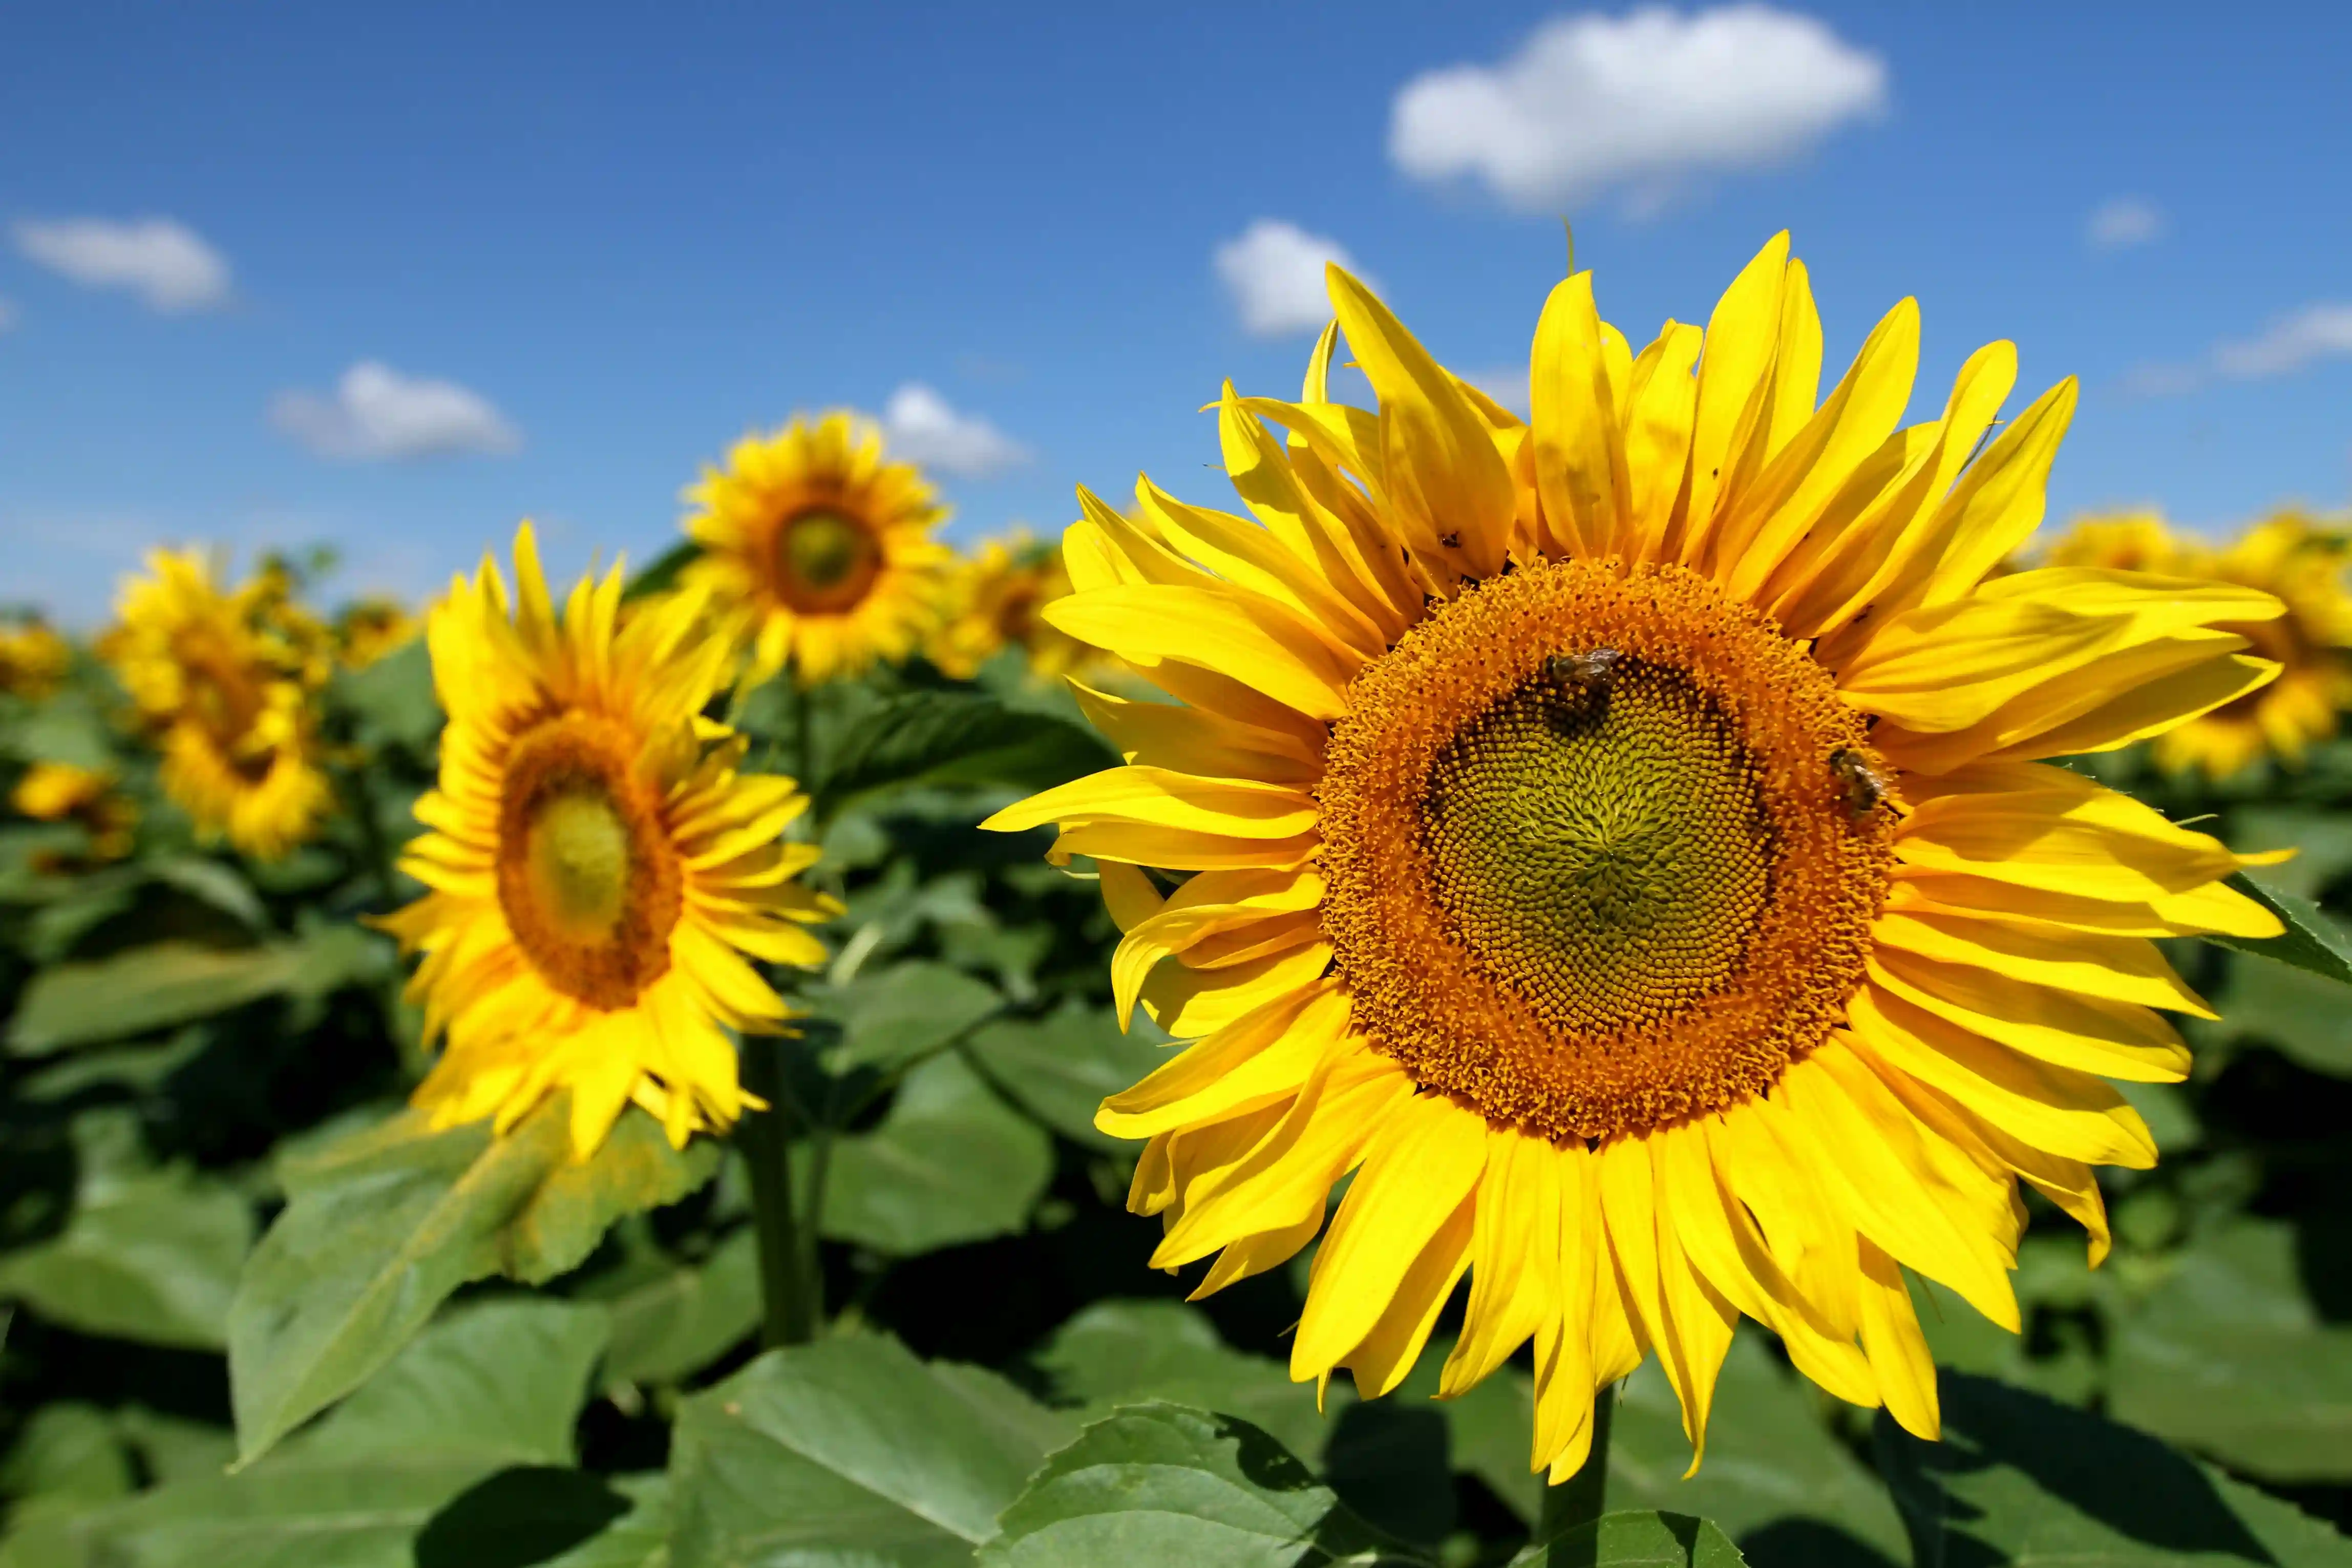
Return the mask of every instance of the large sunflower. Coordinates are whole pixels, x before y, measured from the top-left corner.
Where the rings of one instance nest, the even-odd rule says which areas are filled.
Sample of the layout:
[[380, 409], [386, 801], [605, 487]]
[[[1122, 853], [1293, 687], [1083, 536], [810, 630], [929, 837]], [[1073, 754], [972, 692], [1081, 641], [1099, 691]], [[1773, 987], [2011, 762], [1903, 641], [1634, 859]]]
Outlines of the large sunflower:
[[278, 858], [310, 837], [333, 803], [332, 788], [317, 763], [315, 696], [331, 671], [328, 638], [317, 621], [292, 601], [285, 573], [266, 566], [231, 592], [215, 585], [211, 564], [202, 552], [157, 550], [147, 555], [148, 576], [125, 579], [118, 601], [119, 622], [100, 645], [162, 751], [164, 790], [205, 833], [225, 835], [238, 849], [262, 858]]
[[428, 831], [407, 844], [401, 868], [432, 890], [381, 923], [425, 958], [410, 985], [431, 1037], [447, 1035], [445, 1054], [414, 1097], [443, 1126], [494, 1115], [502, 1132], [557, 1089], [570, 1089], [572, 1146], [584, 1158], [632, 1099], [661, 1119], [674, 1144], [699, 1128], [730, 1126], [746, 1104], [727, 1029], [776, 1033], [791, 1012], [746, 957], [808, 966], [823, 961], [824, 947], [801, 927], [840, 908], [793, 880], [819, 851], [779, 839], [807, 805], [793, 779], [742, 772], [747, 739], [699, 712], [730, 675], [730, 647], [703, 634], [703, 607], [687, 594], [620, 621], [622, 570], [578, 583], [558, 616], [527, 524], [516, 536], [514, 597], [489, 560], [431, 610], [427, 632], [436, 689], [446, 713], [438, 785], [416, 805]]
[[1052, 681], [1101, 661], [1096, 650], [1055, 627], [1042, 616], [1044, 607], [1071, 592], [1070, 577], [1059, 553], [1041, 545], [1021, 531], [1006, 541], [986, 540], [976, 555], [956, 562], [950, 579], [948, 616], [930, 638], [926, 654], [944, 673], [969, 680], [989, 658], [1006, 647], [1021, 647], [1034, 677]]
[[752, 679], [763, 680], [789, 665], [803, 685], [857, 672], [877, 660], [900, 661], [911, 656], [939, 620], [950, 551], [931, 537], [947, 514], [914, 465], [885, 460], [880, 431], [845, 413], [835, 411], [813, 425], [799, 417], [769, 437], [746, 437], [732, 449], [726, 470], [709, 468], [686, 496], [698, 509], [684, 523], [702, 552], [680, 574], [686, 586], [704, 588], [752, 647]]
[[[1000, 830], [1060, 824], [1054, 857], [1092, 856], [1125, 937], [1112, 962], [1115, 994], [1195, 1044], [1099, 1112], [1104, 1131], [1145, 1140], [1129, 1205], [1163, 1219], [1160, 1267], [1214, 1257], [1202, 1292], [1277, 1265], [1318, 1235], [1334, 1183], [1355, 1173], [1317, 1254], [1290, 1366], [1301, 1380], [1349, 1368], [1367, 1395], [1397, 1385], [1466, 1271], [1468, 1301], [1442, 1389], [1464, 1391], [1532, 1338], [1538, 1392], [1533, 1464], [1562, 1479], [1585, 1459], [1594, 1391], [1657, 1352], [1701, 1449], [1712, 1384], [1741, 1313], [1776, 1329], [1797, 1366], [1832, 1393], [1934, 1435], [1936, 1379], [1901, 1269], [1940, 1281], [2011, 1330], [2021, 1176], [2108, 1242], [2094, 1164], [2149, 1165], [2148, 1131], [2106, 1079], [2177, 1079], [2188, 1056], [2158, 1008], [2205, 1013], [2148, 939], [2189, 932], [2273, 933], [2271, 916], [2216, 882], [2244, 863], [2223, 847], [2043, 758], [2120, 745], [2245, 694], [2275, 672], [2214, 625], [2276, 614], [2265, 594], [2088, 568], [1986, 577], [2032, 530], [2075, 390], [2063, 383], [2014, 418], [1972, 463], [2015, 374], [2006, 342], [1969, 358], [1939, 419], [1898, 429], [1916, 366], [1916, 305], [1895, 306], [1817, 407], [1822, 331], [1784, 234], [1739, 274], [1706, 329], [1672, 322], [1639, 354], [1596, 314], [1589, 272], [1557, 287], [1535, 331], [1527, 426], [1445, 372], [1357, 279], [1330, 270], [1334, 312], [1298, 403], [1225, 395], [1219, 412], [1225, 464], [1251, 517], [1199, 509], [1139, 482], [1147, 533], [1086, 492], [1065, 548], [1077, 592], [1045, 613], [1065, 631], [1120, 655], [1174, 701], [1084, 700], [1129, 760], [992, 817]], [[1337, 330], [1379, 395], [1377, 413], [1329, 403], [1324, 388]]]
[[2158, 765], [2174, 773], [2200, 772], [2218, 782], [2267, 756], [2299, 766], [2310, 745], [2336, 734], [2339, 714], [2352, 700], [2352, 597], [2346, 586], [2347, 557], [2352, 557], [2352, 534], [2293, 510], [2264, 519], [2224, 549], [2177, 534], [2152, 512], [2082, 519], [2050, 549], [2050, 565], [2120, 567], [2252, 587], [2275, 595], [2287, 607], [2283, 616], [2229, 628], [2246, 637], [2257, 653], [2281, 666], [2281, 675], [2268, 686], [2161, 734], [2153, 743]]

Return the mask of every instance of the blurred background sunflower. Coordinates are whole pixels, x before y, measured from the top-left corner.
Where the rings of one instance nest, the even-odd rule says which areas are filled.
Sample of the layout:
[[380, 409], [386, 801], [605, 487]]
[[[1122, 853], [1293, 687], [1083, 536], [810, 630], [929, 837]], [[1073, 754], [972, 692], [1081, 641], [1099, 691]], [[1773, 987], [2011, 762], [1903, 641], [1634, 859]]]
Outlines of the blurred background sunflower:
[[1043, 617], [1043, 607], [1070, 593], [1070, 579], [1057, 550], [1022, 531], [1003, 539], [984, 540], [975, 553], [957, 559], [948, 579], [946, 616], [925, 647], [930, 662], [953, 679], [971, 679], [989, 660], [1008, 647], [1019, 650], [1030, 678], [1040, 682], [1057, 681], [1103, 661], [1097, 650], [1061, 631]]

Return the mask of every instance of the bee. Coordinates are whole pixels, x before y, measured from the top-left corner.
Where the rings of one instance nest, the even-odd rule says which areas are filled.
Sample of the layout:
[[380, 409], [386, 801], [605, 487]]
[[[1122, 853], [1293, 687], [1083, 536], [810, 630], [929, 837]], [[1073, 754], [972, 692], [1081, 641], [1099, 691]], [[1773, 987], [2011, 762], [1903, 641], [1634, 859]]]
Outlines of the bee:
[[1851, 816], [1857, 821], [1879, 805], [1892, 790], [1891, 781], [1862, 753], [1851, 748], [1840, 747], [1832, 751], [1827, 762], [1838, 783]]
[[1547, 679], [1556, 684], [1579, 691], [1606, 689], [1615, 668], [1624, 657], [1621, 650], [1604, 647], [1581, 653], [1553, 655], [1545, 659], [1544, 672]]

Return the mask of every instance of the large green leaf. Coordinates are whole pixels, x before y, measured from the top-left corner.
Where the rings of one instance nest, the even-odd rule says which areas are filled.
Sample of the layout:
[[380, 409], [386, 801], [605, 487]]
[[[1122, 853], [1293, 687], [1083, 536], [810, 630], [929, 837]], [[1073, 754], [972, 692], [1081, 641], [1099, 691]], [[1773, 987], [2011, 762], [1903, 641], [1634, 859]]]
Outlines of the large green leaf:
[[0, 1552], [0, 1568], [404, 1568], [416, 1563], [418, 1534], [449, 1501], [504, 1466], [564, 1464], [604, 1327], [600, 1310], [549, 1300], [515, 1299], [454, 1312], [416, 1337], [368, 1388], [297, 1441], [240, 1473], [174, 1482], [116, 1504], [15, 1534]]
[[701, 547], [695, 540], [683, 539], [669, 547], [630, 577], [624, 587], [625, 602], [670, 591], [674, 587], [683, 569], [702, 553]]
[[944, 964], [918, 960], [861, 973], [848, 984], [814, 991], [808, 998], [814, 1015], [836, 1025], [840, 1035], [821, 1053], [824, 1068], [836, 1074], [864, 1068], [886, 1071], [906, 1067], [945, 1047], [1002, 1007], [1003, 999], [988, 984]]
[[1615, 1511], [1550, 1540], [1533, 1543], [1511, 1561], [1510, 1568], [1739, 1568], [1747, 1561], [1727, 1535], [1711, 1521], [1688, 1515], [1667, 1512]]
[[699, 1265], [678, 1268], [612, 1300], [614, 1329], [605, 1371], [615, 1383], [668, 1383], [690, 1376], [718, 1359], [758, 1328], [761, 1314], [756, 1235], [751, 1227], [740, 1227], [722, 1240]]
[[1163, 1300], [1098, 1300], [1062, 1325], [1032, 1359], [1055, 1398], [1101, 1415], [1116, 1405], [1161, 1401], [1240, 1416], [1270, 1433], [1287, 1448], [1312, 1462], [1320, 1460], [1334, 1424], [1318, 1410], [1314, 1384], [1292, 1383], [1283, 1363], [1226, 1346], [1205, 1313], [1181, 1302]]
[[1049, 714], [1013, 708], [975, 691], [918, 691], [896, 697], [862, 720], [826, 767], [814, 792], [824, 815], [856, 797], [887, 788], [961, 784], [991, 784], [1040, 790], [1117, 763], [1118, 758], [1089, 729]]
[[352, 715], [354, 738], [367, 749], [392, 743], [422, 752], [434, 743], [445, 720], [434, 688], [429, 651], [425, 639], [419, 636], [361, 670], [339, 674], [330, 699]]
[[604, 1478], [576, 1470], [545, 1467], [516, 1467], [495, 1473], [449, 1501], [425, 1526], [415, 1541], [415, 1568], [660, 1568], [667, 1563], [670, 1526], [667, 1477], [658, 1474]]
[[289, 1201], [248, 1262], [229, 1320], [230, 1372], [241, 1454], [248, 1461], [376, 1372], [460, 1284], [499, 1272], [527, 1282], [541, 1282], [578, 1264], [618, 1216], [675, 1201], [707, 1181], [717, 1165], [716, 1147], [704, 1140], [683, 1152], [670, 1150], [655, 1121], [635, 1107], [625, 1111], [601, 1149], [586, 1163], [570, 1159], [567, 1099], [558, 1096], [500, 1139], [482, 1121], [433, 1133], [415, 1112], [352, 1136], [280, 1170]]
[[1121, 1034], [1112, 1011], [1070, 997], [1055, 1013], [1039, 1019], [996, 1021], [975, 1031], [969, 1045], [974, 1058], [1026, 1109], [1053, 1130], [1081, 1143], [1106, 1151], [1133, 1152], [1137, 1144], [1097, 1131], [1093, 1121], [1100, 1101], [1127, 1089], [1170, 1058], [1159, 1030], [1139, 1017], [1134, 1033]]
[[89, 1333], [192, 1349], [222, 1349], [238, 1272], [253, 1242], [254, 1218], [249, 1201], [229, 1185], [181, 1170], [123, 1173], [85, 1170], [74, 1212], [62, 1233], [46, 1242], [0, 1257], [0, 1296], [22, 1300], [46, 1319]]
[[1426, 1561], [1383, 1537], [1352, 1513], [1270, 1434], [1235, 1416], [1157, 1402], [1126, 1408], [1087, 1427], [1076, 1442], [1054, 1454], [1002, 1516], [1002, 1532], [977, 1553], [981, 1568], [1091, 1568], [1108, 1563], [1181, 1563], [1192, 1568], [1300, 1568], [1342, 1563], [1415, 1563]]
[[[1755, 1326], [1743, 1322], [1719, 1374], [1707, 1431], [1706, 1457], [1696, 1475], [1685, 1480], [1692, 1452], [1682, 1428], [1679, 1404], [1654, 1358], [1626, 1381], [1614, 1419], [1608, 1497], [1613, 1507], [1658, 1509], [1704, 1516], [1738, 1540], [1759, 1563], [1788, 1561], [1771, 1550], [1769, 1537], [1776, 1534], [1805, 1541], [1803, 1562], [1834, 1562], [1827, 1538], [1836, 1532], [1848, 1537], [1843, 1561], [1902, 1560], [1905, 1538], [1902, 1521], [1877, 1479], [1826, 1428], [1814, 1389], [1780, 1367]], [[1771, 1527], [1797, 1521], [1821, 1521], [1821, 1528], [1772, 1532]]]
[[[2305, 1068], [2340, 1077], [2352, 1076], [2352, 1011], [2337, 981], [2306, 970], [2242, 954], [2230, 959], [2227, 977], [2210, 999], [2221, 1016], [2219, 1022], [2197, 1024], [2199, 1039], [2249, 1039], [2268, 1043]], [[2315, 913], [2315, 919], [2327, 921], [2331, 917]]]
[[58, 1400], [33, 1408], [0, 1465], [0, 1495], [7, 1498], [9, 1521], [19, 1528], [29, 1521], [69, 1517], [130, 1494], [137, 1486], [133, 1455], [110, 1413], [81, 1401]]
[[2352, 984], [2352, 942], [2338, 925], [2312, 901], [2242, 871], [2229, 879], [2228, 885], [2259, 902], [2279, 918], [2286, 929], [2281, 936], [2257, 939], [2215, 934], [2204, 939], [2218, 945], [2270, 959], [2336, 983]]
[[1878, 1458], [1911, 1534], [1915, 1563], [2064, 1564], [2069, 1568], [2171, 1568], [2175, 1565], [2271, 1563], [2304, 1568], [2340, 1568], [2352, 1563], [2352, 1542], [2294, 1508], [2179, 1453], [2147, 1435], [2001, 1384], [1947, 1371], [1940, 1377], [1944, 1440], [1931, 1445], [1906, 1436], [1882, 1415], [1877, 1426]]
[[821, 1219], [823, 1235], [897, 1255], [910, 1255], [1022, 1230], [1052, 1175], [1053, 1153], [1048, 1134], [1000, 1099], [959, 1056], [934, 1057], [908, 1075], [885, 1120], [871, 1131], [835, 1141]]
[[994, 1534], [996, 1517], [1050, 1452], [1075, 1434], [1075, 1422], [1034, 1404], [1003, 1381], [974, 1368], [919, 1362], [893, 1340], [856, 1336], [767, 1353], [733, 1376], [682, 1403], [672, 1443], [673, 1568], [790, 1562], [795, 1568], [940, 1568], [970, 1563], [972, 1547]]
[[355, 926], [328, 926], [303, 939], [226, 951], [180, 942], [157, 943], [92, 962], [59, 964], [43, 971], [27, 985], [9, 1026], [7, 1047], [17, 1054], [41, 1054], [74, 1046], [152, 1033], [276, 994], [314, 997], [387, 972], [393, 959], [386, 940]]
[[2115, 1340], [2109, 1379], [2109, 1411], [2115, 1417], [2221, 1460], [2236, 1470], [2286, 1483], [2352, 1480], [2352, 1328], [2322, 1325], [2303, 1291], [2296, 1270], [2294, 1231], [2283, 1223], [2247, 1220], [2233, 1224], [2169, 1258], [2170, 1274], [2121, 1324]]

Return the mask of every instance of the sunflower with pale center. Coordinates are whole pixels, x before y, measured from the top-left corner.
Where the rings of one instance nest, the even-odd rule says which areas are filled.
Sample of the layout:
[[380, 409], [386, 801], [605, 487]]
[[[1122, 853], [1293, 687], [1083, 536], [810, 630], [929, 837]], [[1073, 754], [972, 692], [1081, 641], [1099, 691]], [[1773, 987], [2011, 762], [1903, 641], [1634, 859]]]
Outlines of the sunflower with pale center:
[[2352, 705], [2352, 599], [2346, 584], [2347, 559], [2352, 559], [2352, 531], [2291, 510], [2268, 518], [2223, 548], [2178, 534], [2152, 512], [2080, 519], [2051, 549], [2046, 559], [2052, 565], [2126, 567], [2196, 583], [2229, 583], [2269, 592], [2284, 604], [2284, 615], [2229, 628], [2247, 637], [2256, 653], [2280, 666], [2281, 675], [2267, 686], [2161, 734], [2154, 741], [2155, 760], [2168, 773], [2199, 773], [2214, 781], [2229, 778], [2266, 757], [2300, 767], [2310, 747], [2336, 734], [2341, 711]]
[[1058, 552], [1045, 548], [1022, 531], [1005, 541], [986, 540], [976, 555], [957, 562], [950, 577], [948, 616], [928, 644], [926, 655], [944, 674], [970, 680], [991, 658], [1008, 646], [1022, 649], [1034, 679], [1054, 681], [1102, 660], [1095, 649], [1056, 628], [1042, 616], [1045, 606], [1071, 592], [1070, 578]]
[[446, 1035], [443, 1057], [414, 1097], [439, 1127], [490, 1117], [502, 1133], [557, 1090], [569, 1090], [572, 1146], [584, 1159], [633, 1100], [656, 1117], [677, 1146], [698, 1130], [728, 1128], [751, 1101], [739, 1085], [736, 1048], [724, 1031], [781, 1032], [793, 1012], [750, 960], [808, 966], [823, 962], [824, 948], [803, 926], [839, 913], [838, 902], [795, 881], [820, 851], [782, 837], [808, 804], [793, 779], [745, 772], [747, 738], [700, 711], [731, 677], [732, 648], [706, 633], [705, 607], [687, 593], [624, 617], [621, 568], [581, 581], [557, 612], [527, 525], [517, 533], [513, 595], [491, 561], [432, 609], [426, 628], [436, 685], [446, 714], [438, 784], [415, 808], [427, 831], [406, 845], [400, 866], [430, 891], [380, 923], [425, 957], [409, 986], [431, 1037]]
[[859, 672], [878, 661], [899, 662], [912, 657], [940, 621], [952, 552], [931, 536], [948, 514], [914, 465], [886, 460], [881, 432], [866, 422], [836, 411], [813, 423], [800, 417], [768, 437], [749, 437], [732, 448], [726, 469], [709, 469], [686, 497], [697, 509], [684, 523], [701, 552], [679, 574], [683, 586], [701, 589], [751, 650], [751, 678], [761, 681], [789, 667], [804, 687]]
[[203, 834], [220, 837], [257, 859], [278, 858], [312, 837], [333, 805], [333, 788], [318, 764], [316, 696], [331, 673], [331, 658], [324, 628], [291, 599], [291, 582], [283, 570], [268, 564], [232, 591], [215, 584], [213, 565], [201, 552], [157, 550], [147, 555], [148, 575], [125, 579], [118, 602], [119, 622], [99, 645], [163, 751], [162, 783]]
[[[1897, 304], [1823, 399], [1820, 320], [1784, 234], [1741, 272], [1702, 329], [1672, 321], [1640, 352], [1597, 315], [1589, 272], [1553, 290], [1532, 343], [1532, 422], [1523, 423], [1443, 368], [1355, 278], [1329, 270], [1334, 313], [1297, 403], [1225, 395], [1217, 413], [1224, 462], [1247, 515], [1192, 506], [1140, 481], [1140, 527], [1085, 491], [1065, 552], [1076, 590], [1045, 617], [1125, 660], [1171, 700], [1080, 697], [1128, 763], [1013, 805], [986, 826], [1060, 826], [1052, 858], [1092, 857], [1124, 937], [1111, 963], [1115, 994], [1192, 1044], [1098, 1113], [1103, 1131], [1144, 1141], [1129, 1206], [1164, 1221], [1158, 1267], [1211, 1259], [1202, 1293], [1280, 1264], [1322, 1232], [1333, 1185], [1354, 1174], [1315, 1257], [1291, 1373], [1321, 1381], [1344, 1366], [1369, 1397], [1402, 1381], [1466, 1273], [1468, 1299], [1441, 1388], [1459, 1394], [1531, 1341], [1538, 1396], [1532, 1464], [1563, 1479], [1587, 1458], [1595, 1392], [1655, 1352], [1679, 1396], [1696, 1465], [1716, 1375], [1743, 1313], [1780, 1333], [1796, 1367], [1833, 1394], [1935, 1435], [1937, 1383], [1903, 1270], [1939, 1281], [2011, 1331], [2021, 1178], [2109, 1244], [2094, 1165], [2153, 1163], [2148, 1130], [2108, 1080], [2178, 1080], [2189, 1057], [2162, 1009], [2210, 1016], [2150, 939], [2279, 931], [2267, 911], [2220, 884], [2246, 860], [2047, 758], [2122, 745], [2247, 695], [2277, 672], [2233, 629], [2280, 612], [2265, 593], [2084, 567], [1990, 576], [2035, 527], [2074, 385], [2054, 387], [1984, 441], [2015, 378], [2009, 342], [1970, 356], [1937, 419], [1902, 426], [1919, 349], [1916, 303]], [[1378, 395], [1376, 411], [1331, 403], [1325, 385], [1338, 331]]]

